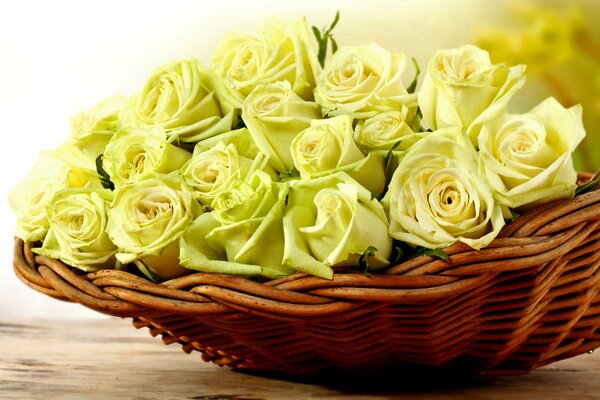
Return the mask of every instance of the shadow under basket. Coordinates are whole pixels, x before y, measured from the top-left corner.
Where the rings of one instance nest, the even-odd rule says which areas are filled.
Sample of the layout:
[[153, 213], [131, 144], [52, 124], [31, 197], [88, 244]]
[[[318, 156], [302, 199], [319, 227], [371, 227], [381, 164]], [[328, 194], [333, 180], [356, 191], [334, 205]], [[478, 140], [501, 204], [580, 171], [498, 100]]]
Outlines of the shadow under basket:
[[124, 271], [106, 270], [85, 274], [56, 260], [32, 254], [32, 244], [17, 239], [14, 248], [14, 266], [17, 276], [31, 288], [55, 298], [76, 302], [102, 313], [122, 317], [132, 317], [135, 328], [148, 327], [153, 336], [161, 335], [165, 344], [180, 343], [186, 352], [201, 351], [204, 360], [238, 369], [258, 371], [279, 371], [295, 374], [313, 374], [331, 369], [364, 372], [414, 365], [458, 369], [467, 373], [525, 374], [534, 368], [590, 351], [600, 346], [600, 189], [569, 200], [556, 201], [531, 210], [508, 225], [491, 245], [478, 252], [460, 243], [446, 248], [450, 262], [424, 255], [370, 276], [354, 271], [337, 271], [332, 281], [300, 273], [264, 283], [218, 274], [196, 273], [159, 284]]

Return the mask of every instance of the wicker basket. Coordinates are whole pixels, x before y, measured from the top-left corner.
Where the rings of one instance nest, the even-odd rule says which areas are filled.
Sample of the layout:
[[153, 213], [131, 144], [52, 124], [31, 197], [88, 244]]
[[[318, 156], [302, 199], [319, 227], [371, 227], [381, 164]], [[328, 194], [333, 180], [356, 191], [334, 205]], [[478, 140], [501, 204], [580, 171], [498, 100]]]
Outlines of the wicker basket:
[[16, 240], [14, 251], [14, 267], [19, 278], [29, 286], [52, 297], [77, 302], [108, 315], [132, 317], [135, 328], [148, 327], [153, 336], [161, 335], [165, 344], [180, 343], [186, 352], [199, 350], [205, 360], [239, 369], [284, 371], [299, 374], [312, 374], [331, 368], [355, 371], [368, 371], [409, 364], [439, 367], [455, 367], [483, 373], [525, 373], [536, 367], [593, 350], [600, 344], [600, 189], [570, 200], [553, 202], [532, 210], [511, 223], [487, 249], [475, 251], [461, 244], [446, 248], [451, 262], [422, 256], [396, 266], [379, 275], [367, 276], [355, 271], [337, 271], [332, 281], [299, 273], [263, 284], [240, 278], [215, 274], [197, 273], [158, 284], [127, 272], [111, 270], [82, 274], [59, 261], [32, 254], [32, 244]]

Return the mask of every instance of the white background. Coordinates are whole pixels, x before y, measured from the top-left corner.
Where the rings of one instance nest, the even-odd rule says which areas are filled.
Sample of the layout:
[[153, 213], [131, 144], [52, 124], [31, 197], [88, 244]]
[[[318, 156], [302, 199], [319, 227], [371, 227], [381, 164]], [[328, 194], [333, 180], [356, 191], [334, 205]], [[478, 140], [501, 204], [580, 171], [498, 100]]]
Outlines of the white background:
[[27, 173], [38, 151], [57, 147], [69, 134], [69, 117], [79, 111], [90, 107], [106, 97], [118, 93], [130, 95], [139, 90], [152, 69], [171, 60], [195, 56], [206, 62], [210, 60], [210, 50], [225, 31], [251, 29], [265, 17], [273, 15], [291, 19], [306, 15], [310, 23], [320, 26], [330, 22], [336, 10], [340, 10], [342, 18], [334, 33], [339, 44], [360, 44], [375, 41], [392, 51], [401, 51], [417, 58], [423, 67], [435, 50], [468, 43], [475, 29], [485, 21], [495, 21], [505, 13], [505, 7], [499, 7], [498, 3], [475, 0], [450, 1], [420, 0], [369, 0], [237, 1], [229, 0], [205, 1], [48, 1], [3, 1], [0, 6], [0, 167], [1, 175], [0, 190], [0, 320], [9, 321], [31, 318], [43, 319], [98, 318], [102, 316], [80, 306], [57, 301], [29, 289], [15, 277], [12, 268], [12, 253], [14, 221], [6, 200], [11, 187]]

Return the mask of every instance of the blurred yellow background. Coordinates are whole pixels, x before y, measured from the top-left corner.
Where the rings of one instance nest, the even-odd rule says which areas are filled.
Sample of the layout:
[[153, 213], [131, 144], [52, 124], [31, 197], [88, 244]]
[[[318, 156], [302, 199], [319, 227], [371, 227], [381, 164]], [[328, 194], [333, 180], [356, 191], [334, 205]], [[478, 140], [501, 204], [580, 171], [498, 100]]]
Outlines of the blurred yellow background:
[[555, 96], [565, 107], [581, 103], [584, 110], [584, 122], [587, 132], [587, 137], [578, 150], [576, 157], [576, 163], [579, 170], [595, 171], [600, 168], [600, 27], [597, 22], [600, 16], [600, 1], [575, 2], [563, 0], [559, 1], [517, 1], [505, 2], [504, 20], [483, 25], [474, 31], [474, 43], [489, 51], [494, 62], [519, 63], [528, 65], [527, 75], [530, 83], [517, 99], [522, 106], [533, 105], [548, 96]]

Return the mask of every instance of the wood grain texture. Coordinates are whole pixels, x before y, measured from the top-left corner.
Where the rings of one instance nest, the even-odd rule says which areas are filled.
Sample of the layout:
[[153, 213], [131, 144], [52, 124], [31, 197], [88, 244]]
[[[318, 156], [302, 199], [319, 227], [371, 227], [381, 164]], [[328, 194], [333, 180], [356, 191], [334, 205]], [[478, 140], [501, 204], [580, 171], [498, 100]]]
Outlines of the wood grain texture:
[[187, 355], [176, 346], [164, 346], [159, 340], [148, 336], [146, 332], [133, 329], [128, 321], [113, 318], [105, 321], [85, 322], [34, 322], [18, 323], [0, 322], [0, 399], [189, 399], [220, 400], [307, 399], [483, 399], [487, 400], [502, 399], [574, 399], [583, 400], [600, 399], [600, 352], [580, 356], [544, 367], [527, 375], [507, 377], [497, 376], [465, 376], [421, 370], [398, 370], [367, 376], [341, 374], [319, 376], [315, 378], [297, 378], [279, 375], [253, 375], [234, 371], [203, 362], [198, 352]]

